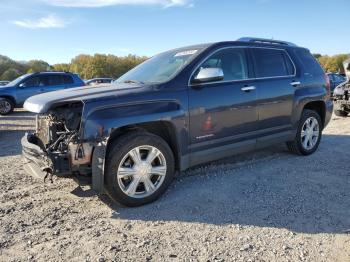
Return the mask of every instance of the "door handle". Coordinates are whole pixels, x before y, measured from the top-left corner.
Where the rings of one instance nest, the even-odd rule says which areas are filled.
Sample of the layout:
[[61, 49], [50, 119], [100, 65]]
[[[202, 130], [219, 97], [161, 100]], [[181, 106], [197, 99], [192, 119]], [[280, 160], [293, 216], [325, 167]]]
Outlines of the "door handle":
[[301, 83], [300, 81], [294, 81], [290, 83], [293, 87], [299, 86]]
[[255, 86], [245, 86], [241, 88], [242, 91], [247, 92], [257, 89], [256, 88]]

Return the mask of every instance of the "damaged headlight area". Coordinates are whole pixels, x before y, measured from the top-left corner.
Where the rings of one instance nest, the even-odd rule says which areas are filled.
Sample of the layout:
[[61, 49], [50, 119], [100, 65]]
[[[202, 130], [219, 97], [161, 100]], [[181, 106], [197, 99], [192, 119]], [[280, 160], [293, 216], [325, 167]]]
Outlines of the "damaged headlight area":
[[80, 131], [83, 103], [79, 102], [67, 104], [56, 107], [43, 114], [36, 115], [36, 129], [35, 133], [27, 134], [23, 137], [22, 141], [23, 155], [28, 160], [31, 165], [32, 172], [36, 173], [41, 172], [40, 176], [63, 175], [69, 175], [73, 173], [78, 173], [84, 175], [91, 173], [91, 157], [93, 149], [93, 145], [89, 143], [83, 143], [80, 138]]

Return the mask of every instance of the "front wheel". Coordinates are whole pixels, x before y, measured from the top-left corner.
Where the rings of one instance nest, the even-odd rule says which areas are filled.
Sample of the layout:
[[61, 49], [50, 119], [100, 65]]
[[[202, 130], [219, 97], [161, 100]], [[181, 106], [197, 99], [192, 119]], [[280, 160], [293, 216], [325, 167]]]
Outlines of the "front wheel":
[[109, 195], [116, 201], [125, 206], [140, 206], [154, 201], [163, 194], [172, 181], [174, 174], [174, 157], [172, 151], [167, 143], [161, 138], [152, 134], [144, 132], [136, 132], [126, 135], [117, 140], [111, 147], [108, 153], [106, 165], [106, 187]]
[[14, 105], [12, 101], [6, 98], [0, 98], [0, 115], [7, 115], [11, 113], [14, 109]]
[[302, 114], [294, 141], [287, 142], [287, 146], [290, 151], [296, 154], [303, 155], [309, 155], [315, 152], [317, 149], [321, 140], [322, 132], [322, 122], [320, 117], [318, 113], [312, 110], [304, 110]]

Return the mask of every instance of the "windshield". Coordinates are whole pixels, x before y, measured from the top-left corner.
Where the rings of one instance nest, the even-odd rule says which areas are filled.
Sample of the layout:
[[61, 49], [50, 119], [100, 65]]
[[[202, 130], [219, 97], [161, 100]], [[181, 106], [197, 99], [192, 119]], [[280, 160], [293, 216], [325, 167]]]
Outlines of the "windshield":
[[149, 59], [144, 62], [120, 77], [114, 82], [119, 83], [159, 83], [166, 82], [178, 74], [201, 50], [197, 49], [192, 49], [169, 51], [155, 56]]
[[23, 75], [19, 77], [7, 84], [7, 86], [14, 86], [21, 82], [23, 79], [30, 75], [31, 74], [27, 74]]

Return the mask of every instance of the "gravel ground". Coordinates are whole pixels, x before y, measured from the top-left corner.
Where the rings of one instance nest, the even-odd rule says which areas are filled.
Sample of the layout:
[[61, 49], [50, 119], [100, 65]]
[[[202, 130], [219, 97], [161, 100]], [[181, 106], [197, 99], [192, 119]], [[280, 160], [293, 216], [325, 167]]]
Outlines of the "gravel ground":
[[53, 184], [44, 183], [24, 173], [19, 140], [25, 131], [33, 129], [34, 122], [31, 114], [19, 110], [12, 115], [0, 118], [0, 261], [113, 261], [284, 261], [350, 261], [350, 175], [349, 171], [350, 127], [350, 118], [334, 118], [326, 129], [319, 150], [310, 157], [300, 157], [288, 153], [284, 145], [194, 168], [178, 176], [163, 198], [152, 204], [138, 208], [122, 208], [110, 202], [107, 198], [95, 196], [88, 186], [78, 186], [73, 180], [66, 178], [56, 179]]

